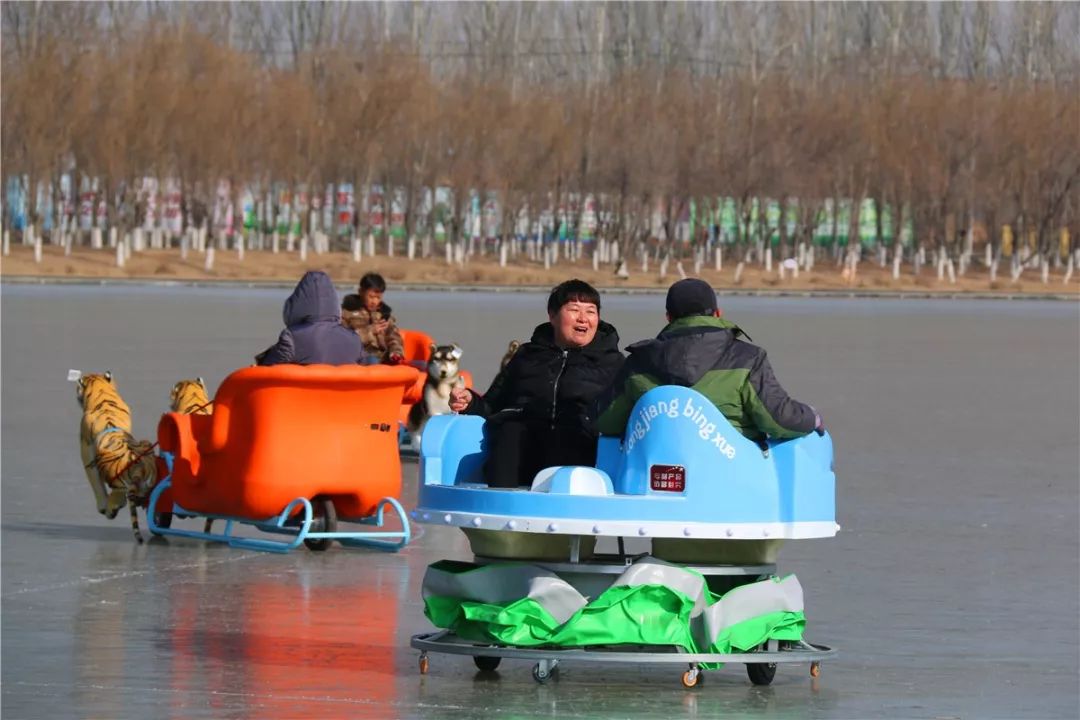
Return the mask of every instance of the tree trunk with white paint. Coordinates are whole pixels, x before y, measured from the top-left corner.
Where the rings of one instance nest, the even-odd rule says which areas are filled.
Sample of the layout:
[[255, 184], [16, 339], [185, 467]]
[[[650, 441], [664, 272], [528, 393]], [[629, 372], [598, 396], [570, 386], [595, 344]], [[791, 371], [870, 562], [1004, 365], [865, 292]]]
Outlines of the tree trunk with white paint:
[[2, 248], [2, 252], [3, 256], [10, 256], [10, 231], [5, 229], [3, 232]]
[[213, 244], [212, 244], [207, 247], [205, 256], [204, 269], [207, 272], [212, 272], [213, 270], [215, 254], [216, 250]]
[[1066, 262], [1065, 269], [1065, 273], [1063, 279], [1063, 284], [1068, 285], [1072, 277], [1074, 270], [1074, 258], [1071, 254]]
[[34, 239], [33, 254], [34, 258], [34, 262], [40, 264], [42, 261], [42, 240], [40, 236], [36, 236]]
[[956, 279], [957, 275], [955, 269], [954, 263], [951, 258], [947, 258], [945, 262], [950, 284], [956, 284]]
[[115, 248], [118, 240], [118, 229], [114, 226], [109, 228], [108, 241], [110, 249]]
[[91, 231], [91, 249], [99, 250], [103, 248], [103, 239], [102, 232], [100, 227], [94, 227]]
[[741, 277], [744, 269], [745, 263], [744, 261], [740, 261], [737, 265], [735, 270], [734, 279], [734, 284], [739, 284], [741, 280]]
[[508, 252], [508, 248], [506, 242], [504, 241], [499, 244], [499, 265], [501, 268], [505, 268], [507, 263]]
[[414, 236], [409, 236], [407, 243], [407, 259], [411, 261], [415, 258], [416, 250], [416, 240]]
[[765, 273], [772, 273], [772, 266], [773, 252], [771, 246], [766, 248], [764, 252], [765, 268]]
[[300, 237], [299, 246], [299, 253], [300, 261], [303, 263], [307, 261], [308, 249], [308, 240], [307, 235]]
[[714, 250], [714, 262], [716, 272], [722, 271], [723, 250], [722, 246], [718, 244]]
[[1049, 280], [1049, 271], [1050, 267], [1049, 263], [1047, 259], [1043, 258], [1040, 265], [1041, 269], [1041, 280], [1043, 284], [1048, 284]]
[[125, 243], [120, 243], [116, 245], [115, 251], [116, 257], [116, 266], [119, 268], [123, 268], [125, 264]]

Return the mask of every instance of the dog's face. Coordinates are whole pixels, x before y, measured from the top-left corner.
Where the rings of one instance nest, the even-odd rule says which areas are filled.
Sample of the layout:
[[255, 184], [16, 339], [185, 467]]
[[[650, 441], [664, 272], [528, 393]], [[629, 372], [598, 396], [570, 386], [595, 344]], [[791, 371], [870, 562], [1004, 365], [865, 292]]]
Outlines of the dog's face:
[[88, 398], [92, 406], [95, 399], [104, 392], [114, 393], [116, 387], [110, 370], [102, 374], [89, 374], [80, 377], [76, 383], [77, 399], [81, 408], [86, 408]]
[[431, 345], [431, 355], [428, 366], [429, 376], [436, 382], [440, 382], [454, 379], [458, 376], [460, 368], [460, 359], [463, 353], [460, 347], [453, 343], [448, 345]]

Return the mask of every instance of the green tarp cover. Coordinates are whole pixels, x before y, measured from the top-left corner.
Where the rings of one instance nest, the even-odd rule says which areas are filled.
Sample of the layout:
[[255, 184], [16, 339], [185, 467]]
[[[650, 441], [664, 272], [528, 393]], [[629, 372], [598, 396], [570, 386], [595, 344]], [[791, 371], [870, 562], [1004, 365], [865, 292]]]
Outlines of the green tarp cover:
[[719, 596], [711, 592], [698, 572], [647, 557], [632, 565], [595, 599], [586, 598], [556, 574], [534, 565], [515, 563], [485, 565], [448, 561], [437, 562], [429, 566], [422, 585], [426, 615], [437, 627], [451, 630], [466, 640], [523, 647], [549, 646], [568, 647], [627, 644], [677, 646], [689, 652], [725, 653], [752, 650], [769, 639], [799, 641], [805, 625], [801, 588], [795, 575], [748, 583]]

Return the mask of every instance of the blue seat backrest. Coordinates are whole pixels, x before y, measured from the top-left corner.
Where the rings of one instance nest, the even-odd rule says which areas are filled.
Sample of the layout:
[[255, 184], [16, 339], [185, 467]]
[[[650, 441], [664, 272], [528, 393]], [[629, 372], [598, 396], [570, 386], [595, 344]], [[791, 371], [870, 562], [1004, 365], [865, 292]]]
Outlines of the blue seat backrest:
[[[832, 440], [815, 434], [791, 441], [769, 441], [767, 452], [737, 431], [710, 400], [696, 391], [682, 386], [662, 386], [645, 393], [634, 406], [624, 438], [601, 438], [597, 466], [611, 476], [616, 494], [682, 497], [714, 507], [724, 507], [724, 515], [762, 521], [831, 520], [835, 513], [835, 477], [832, 472]], [[686, 487], [681, 491], [653, 488], [653, 471], [661, 466], [682, 467]]]

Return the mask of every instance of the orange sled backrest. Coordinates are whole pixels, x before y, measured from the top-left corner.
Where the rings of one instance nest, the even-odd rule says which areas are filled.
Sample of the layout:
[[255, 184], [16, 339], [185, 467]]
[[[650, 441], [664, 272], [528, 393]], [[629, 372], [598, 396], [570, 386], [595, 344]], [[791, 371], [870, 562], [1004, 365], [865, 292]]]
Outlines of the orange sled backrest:
[[400, 497], [401, 472], [397, 446], [397, 418], [405, 390], [415, 385], [419, 370], [405, 366], [282, 366], [242, 368], [225, 379], [214, 399], [214, 412], [211, 416], [163, 415], [158, 434], [162, 449], [174, 454], [173, 497], [183, 507], [203, 513], [258, 519], [274, 516], [296, 497], [331, 497], [341, 518], [357, 518], [369, 515], [382, 497]]
[[421, 331], [401, 328], [399, 330], [403, 340], [404, 358], [406, 363], [417, 363], [425, 367], [430, 358], [430, 346], [435, 343], [430, 336]]

